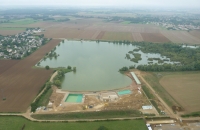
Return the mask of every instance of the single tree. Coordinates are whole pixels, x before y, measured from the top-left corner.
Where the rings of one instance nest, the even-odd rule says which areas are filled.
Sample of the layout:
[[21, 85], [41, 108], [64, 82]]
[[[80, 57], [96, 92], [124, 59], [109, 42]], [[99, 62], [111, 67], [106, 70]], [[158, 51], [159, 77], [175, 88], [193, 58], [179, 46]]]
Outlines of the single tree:
[[51, 68], [48, 66], [49, 65], [45, 66], [46, 70], [49, 70]]
[[71, 66], [68, 66], [67, 69], [71, 70]]
[[76, 72], [76, 67], [73, 67], [73, 71]]
[[51, 87], [52, 84], [49, 80], [47, 83], [46, 81], [46, 86], [49, 87]]
[[54, 84], [59, 87], [60, 85], [61, 87], [61, 83], [60, 80], [56, 80], [55, 79]]

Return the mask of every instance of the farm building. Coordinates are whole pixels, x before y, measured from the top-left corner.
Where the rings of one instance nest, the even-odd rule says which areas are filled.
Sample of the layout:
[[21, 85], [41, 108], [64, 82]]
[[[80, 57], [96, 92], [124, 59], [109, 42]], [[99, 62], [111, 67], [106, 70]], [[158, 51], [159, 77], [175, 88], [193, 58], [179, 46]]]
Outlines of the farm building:
[[147, 106], [142, 106], [142, 109], [145, 110], [153, 109], [151, 105]]
[[135, 74], [134, 72], [131, 72], [132, 77], [133, 77], [137, 84], [137, 85], [141, 85], [141, 83], [138, 78]]
[[102, 101], [114, 101], [118, 99], [118, 95], [114, 92], [106, 92], [108, 93], [103, 93], [99, 94], [99, 99]]

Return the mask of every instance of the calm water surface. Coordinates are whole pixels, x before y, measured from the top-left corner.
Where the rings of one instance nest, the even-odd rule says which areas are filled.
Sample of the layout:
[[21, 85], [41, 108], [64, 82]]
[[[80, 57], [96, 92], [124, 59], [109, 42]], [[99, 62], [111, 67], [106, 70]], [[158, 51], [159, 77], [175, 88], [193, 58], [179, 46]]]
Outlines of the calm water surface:
[[142, 55], [142, 60], [137, 64], [126, 59], [125, 58], [126, 54], [137, 47], [130, 45], [119, 45], [111, 43], [103, 42], [98, 43], [89, 41], [69, 41], [65, 40], [65, 42], [56, 47], [56, 53], [60, 55], [59, 57], [50, 59], [49, 58], [41, 62], [41, 66], [45, 66], [48, 65], [53, 68], [60, 67], [65, 67], [69, 66], [76, 67], [77, 70], [76, 73], [71, 72], [66, 74], [64, 80], [62, 84], [62, 89], [72, 91], [89, 91], [108, 90], [120, 88], [127, 86], [131, 84], [131, 79], [128, 77], [118, 72], [118, 70], [124, 66], [129, 66], [134, 65], [145, 64], [149, 63], [147, 62], [148, 57], [162, 57], [158, 54], [145, 54], [140, 51]]

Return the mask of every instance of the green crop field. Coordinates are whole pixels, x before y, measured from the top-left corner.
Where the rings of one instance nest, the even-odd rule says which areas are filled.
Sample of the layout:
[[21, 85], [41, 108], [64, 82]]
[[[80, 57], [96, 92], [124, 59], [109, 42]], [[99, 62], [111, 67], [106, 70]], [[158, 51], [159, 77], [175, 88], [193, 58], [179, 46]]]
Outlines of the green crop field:
[[136, 110], [109, 110], [107, 111], [88, 112], [71, 112], [59, 114], [33, 114], [32, 117], [36, 119], [43, 120], [69, 120], [73, 119], [71, 120], [84, 119], [100, 119], [117, 118], [134, 117], [141, 117], [142, 115], [140, 111]]
[[147, 128], [144, 121], [142, 120], [132, 120], [114, 121], [107, 121], [89, 122], [76, 122], [72, 123], [64, 122], [33, 122], [26, 119], [22, 117], [16, 116], [0, 116], [0, 130], [21, 130], [24, 126], [24, 130], [65, 130], [63, 129], [70, 130], [97, 130], [100, 126], [104, 126], [105, 127], [109, 130], [147, 130]]
[[12, 20], [8, 23], [3, 23], [0, 25], [16, 25], [14, 26], [21, 25], [25, 25], [32, 24], [38, 21], [28, 18], [25, 19], [13, 20]]
[[0, 27], [0, 30], [25, 30], [27, 28], [21, 27]]

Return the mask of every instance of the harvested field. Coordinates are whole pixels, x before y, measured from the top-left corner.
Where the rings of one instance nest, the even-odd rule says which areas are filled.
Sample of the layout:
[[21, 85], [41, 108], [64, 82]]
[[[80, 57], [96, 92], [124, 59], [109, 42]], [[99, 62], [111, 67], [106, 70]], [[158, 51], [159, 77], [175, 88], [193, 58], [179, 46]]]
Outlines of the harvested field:
[[86, 30], [82, 32], [78, 37], [78, 38], [83, 39], [92, 39], [93, 35], [97, 32], [95, 30], [87, 31]]
[[105, 31], [101, 31], [97, 37], [95, 38], [98, 39], [102, 39], [103, 35], [104, 37]]
[[105, 32], [102, 38], [100, 39], [105, 40], [112, 41], [116, 40], [117, 41], [122, 40], [120, 41], [126, 40], [133, 41], [132, 34], [128, 32]]
[[102, 32], [101, 31], [97, 31], [93, 34], [92, 39], [97, 39], [98, 35]]
[[198, 72], [199, 73], [194, 73], [186, 74], [188, 73], [180, 74], [175, 74], [164, 76], [160, 81], [161, 84], [172, 97], [182, 106], [187, 113], [190, 112], [195, 112], [200, 110], [200, 97], [199, 93], [200, 89], [200, 73]]
[[132, 38], [133, 36], [134, 41], [139, 41], [137, 42], [144, 41], [140, 33], [132, 33]]
[[160, 29], [158, 29], [160, 28], [156, 26], [152, 26], [143, 24], [131, 24], [127, 25], [116, 23], [109, 23], [103, 22], [105, 23], [97, 24], [92, 24], [86, 28], [84, 29], [91, 30], [98, 30], [112, 32], [132, 32], [147, 33], [158, 33]]
[[195, 37], [199, 39], [200, 39], [200, 30], [193, 30], [195, 31], [191, 31], [188, 33]]
[[160, 33], [141, 33], [142, 37], [143, 37], [144, 41], [153, 42], [160, 43], [169, 42], [171, 41]]
[[81, 34], [85, 31], [84, 30], [69, 28], [60, 28], [54, 29], [56, 28], [50, 28], [52, 29], [47, 29], [49, 30], [44, 33], [45, 35], [45, 37], [51, 38], [49, 37], [57, 38], [61, 38], [76, 39], [81, 39], [79, 38], [80, 34]]
[[24, 30], [0, 30], [0, 35], [6, 36], [9, 35], [14, 35], [18, 33], [24, 32]]
[[200, 39], [199, 39], [196, 37], [185, 31], [162, 31], [161, 33], [171, 41], [175, 43], [183, 43], [196, 44], [200, 44]]
[[[2, 67], [0, 64], [0, 91], [1, 89], [0, 98], [1, 96], [0, 105], [0, 112], [25, 112], [28, 107], [38, 93], [41, 87], [49, 78], [53, 71], [54, 70], [37, 69], [33, 69], [32, 66], [33, 66], [48, 52], [52, 49], [58, 44], [59, 44], [60, 40], [53, 40], [48, 43], [32, 54], [28, 57], [23, 60], [15, 61], [14, 60], [8, 61], [0, 61], [3, 65]], [[5, 99], [7, 100], [2, 100], [3, 97], [7, 98]]]

